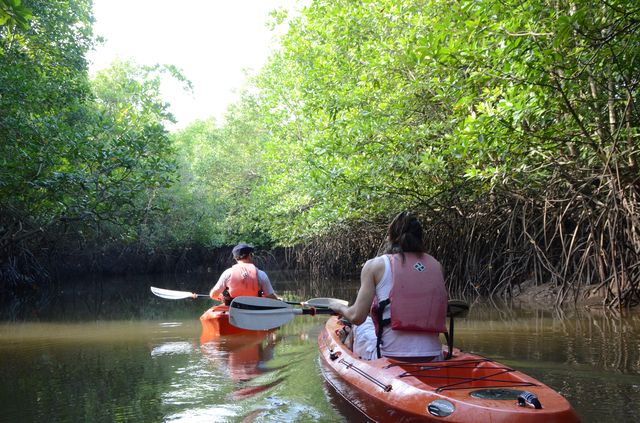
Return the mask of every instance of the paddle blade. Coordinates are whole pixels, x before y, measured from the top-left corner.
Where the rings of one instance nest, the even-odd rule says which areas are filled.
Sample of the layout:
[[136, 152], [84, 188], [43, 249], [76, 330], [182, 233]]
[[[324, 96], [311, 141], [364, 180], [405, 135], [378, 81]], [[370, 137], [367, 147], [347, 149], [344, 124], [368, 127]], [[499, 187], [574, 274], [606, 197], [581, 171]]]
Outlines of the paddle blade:
[[162, 298], [167, 299], [184, 299], [193, 297], [193, 293], [185, 291], [180, 291], [170, 290], [153, 287], [151, 287], [151, 292], [155, 295]]
[[339, 304], [344, 306], [348, 306], [349, 302], [341, 299], [321, 297], [322, 298], [313, 298], [306, 301], [301, 304], [307, 306], [319, 308], [329, 308], [333, 304]]
[[231, 324], [237, 327], [249, 330], [268, 330], [279, 327], [293, 319], [301, 310], [292, 308], [292, 306], [282, 301], [268, 298], [244, 296], [241, 296], [234, 299], [231, 303], [229, 309], [229, 320]]
[[248, 296], [240, 296], [233, 299], [231, 306], [239, 309], [256, 310], [285, 309], [291, 309], [292, 305], [280, 300], [269, 298], [264, 297]]

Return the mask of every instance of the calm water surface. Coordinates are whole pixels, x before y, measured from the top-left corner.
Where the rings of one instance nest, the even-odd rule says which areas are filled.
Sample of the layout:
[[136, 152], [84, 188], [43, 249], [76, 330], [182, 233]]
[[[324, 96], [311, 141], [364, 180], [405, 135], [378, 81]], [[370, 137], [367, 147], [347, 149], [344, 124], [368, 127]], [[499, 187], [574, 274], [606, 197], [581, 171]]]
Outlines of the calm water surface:
[[[29, 322], [9, 322], [0, 324], [0, 422], [326, 422], [357, 421], [352, 411], [336, 400], [323, 382], [317, 358], [316, 339], [325, 317], [299, 317], [275, 332], [258, 337], [232, 337], [209, 339], [203, 335], [198, 317], [210, 304], [207, 299], [172, 301], [155, 298], [148, 291], [148, 285], [205, 292], [205, 283], [160, 281], [144, 281], [124, 281], [84, 282], [81, 295], [66, 294], [52, 305], [49, 313]], [[475, 304], [469, 317], [456, 322], [456, 344], [460, 347], [498, 360], [538, 379], [562, 393], [572, 404], [584, 422], [637, 422], [640, 417], [640, 315], [623, 317], [581, 312], [529, 311]], [[276, 283], [278, 293], [305, 299], [314, 296], [338, 296], [351, 300], [355, 295], [355, 286], [348, 286], [337, 292], [299, 283], [286, 289]]]

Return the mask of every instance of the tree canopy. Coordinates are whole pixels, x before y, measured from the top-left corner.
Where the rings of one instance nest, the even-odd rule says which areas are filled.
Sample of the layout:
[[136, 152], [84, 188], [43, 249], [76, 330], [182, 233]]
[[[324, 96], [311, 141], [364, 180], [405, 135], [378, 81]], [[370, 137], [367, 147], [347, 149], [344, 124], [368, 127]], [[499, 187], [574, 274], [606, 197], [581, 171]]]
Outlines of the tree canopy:
[[592, 286], [611, 303], [637, 302], [638, 200], [638, 30], [637, 9], [624, 2], [486, 1], [353, 1], [312, 1], [299, 16], [293, 17], [280, 45], [228, 121], [231, 127], [241, 120], [248, 123], [250, 139], [222, 138], [235, 144], [235, 155], [251, 154], [262, 160], [261, 165], [235, 162], [232, 166], [260, 170], [256, 178], [247, 179], [242, 187], [251, 191], [250, 203], [244, 204], [245, 194], [227, 197], [225, 204], [239, 204], [228, 221], [236, 228], [256, 228], [241, 222], [255, 222], [274, 244], [292, 245], [334, 238], [363, 237], [366, 243], [369, 235], [352, 231], [363, 223], [374, 229], [402, 208], [418, 211], [428, 223], [432, 248], [450, 264], [451, 284], [465, 292], [507, 293], [518, 280], [552, 281], [558, 288], [558, 303], [563, 301], [570, 287]]

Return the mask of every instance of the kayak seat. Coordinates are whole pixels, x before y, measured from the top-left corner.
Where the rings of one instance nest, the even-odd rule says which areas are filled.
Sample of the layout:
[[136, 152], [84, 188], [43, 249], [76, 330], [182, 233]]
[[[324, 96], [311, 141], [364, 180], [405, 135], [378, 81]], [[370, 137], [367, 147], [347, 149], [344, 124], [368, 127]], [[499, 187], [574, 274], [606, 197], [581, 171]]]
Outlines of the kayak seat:
[[447, 342], [448, 350], [445, 360], [451, 359], [453, 356], [454, 332], [454, 320], [456, 317], [463, 318], [467, 316], [469, 311], [470, 306], [466, 301], [457, 299], [453, 299], [448, 301], [447, 308], [447, 317], [449, 317], [449, 323], [448, 332], [443, 333]]
[[440, 356], [434, 356], [412, 357], [400, 357], [384, 356], [388, 359], [393, 363], [401, 364], [404, 363], [426, 363], [437, 362]]
[[340, 318], [339, 320], [344, 326], [351, 327], [352, 325], [352, 323], [346, 319], [344, 318]]

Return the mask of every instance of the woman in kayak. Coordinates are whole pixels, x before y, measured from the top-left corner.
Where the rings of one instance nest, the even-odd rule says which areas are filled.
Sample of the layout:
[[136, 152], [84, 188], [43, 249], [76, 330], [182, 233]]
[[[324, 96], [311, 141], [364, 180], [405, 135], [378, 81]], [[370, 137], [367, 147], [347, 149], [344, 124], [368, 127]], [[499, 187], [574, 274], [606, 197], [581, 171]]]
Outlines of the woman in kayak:
[[253, 263], [253, 258], [254, 248], [246, 244], [238, 244], [233, 248], [232, 253], [237, 263], [224, 271], [215, 285], [211, 290], [209, 295], [212, 299], [223, 301], [226, 305], [230, 304], [233, 298], [240, 296], [257, 296], [277, 299], [267, 274], [263, 271], [258, 269]]
[[411, 361], [425, 361], [442, 359], [442, 346], [438, 334], [446, 331], [447, 292], [444, 283], [442, 267], [438, 261], [425, 252], [422, 225], [416, 217], [407, 212], [402, 212], [396, 216], [388, 227], [385, 254], [366, 261], [361, 272], [361, 286], [353, 306], [332, 305], [332, 309], [352, 323], [353, 351], [364, 359], [374, 359], [382, 356]]

